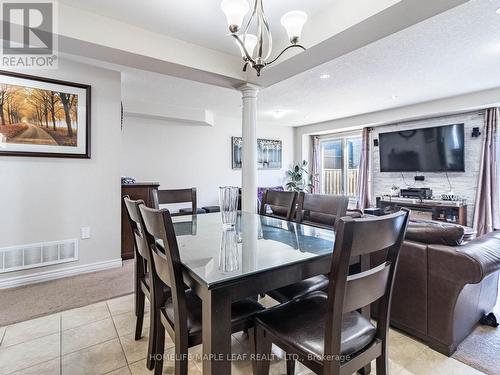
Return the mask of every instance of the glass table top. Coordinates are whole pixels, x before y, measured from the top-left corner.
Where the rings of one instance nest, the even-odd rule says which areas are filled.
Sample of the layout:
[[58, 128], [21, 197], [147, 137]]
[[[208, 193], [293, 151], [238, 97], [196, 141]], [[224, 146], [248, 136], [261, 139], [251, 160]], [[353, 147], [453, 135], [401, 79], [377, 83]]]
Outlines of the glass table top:
[[[335, 235], [333, 231], [322, 229], [249, 213], [239, 213], [235, 229], [223, 230], [220, 212], [194, 216], [177, 216], [172, 218], [174, 223], [181, 260], [197, 279], [208, 286], [286, 265], [332, 254]], [[328, 256], [326, 261], [331, 261]]]

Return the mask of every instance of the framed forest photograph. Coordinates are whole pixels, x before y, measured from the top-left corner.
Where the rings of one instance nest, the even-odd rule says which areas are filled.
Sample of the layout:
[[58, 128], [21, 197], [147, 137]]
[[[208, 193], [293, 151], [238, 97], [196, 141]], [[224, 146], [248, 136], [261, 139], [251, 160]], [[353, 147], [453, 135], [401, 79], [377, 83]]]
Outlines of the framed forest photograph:
[[[270, 169], [282, 169], [283, 147], [281, 140], [267, 139], [257, 139], [257, 168], [261, 170]], [[242, 137], [232, 137], [232, 169], [238, 169], [242, 168], [242, 143], [243, 145]]]
[[90, 158], [90, 105], [91, 89], [89, 85], [68, 82], [10, 72], [0, 71], [0, 155], [17, 156], [61, 157], [72, 158]]

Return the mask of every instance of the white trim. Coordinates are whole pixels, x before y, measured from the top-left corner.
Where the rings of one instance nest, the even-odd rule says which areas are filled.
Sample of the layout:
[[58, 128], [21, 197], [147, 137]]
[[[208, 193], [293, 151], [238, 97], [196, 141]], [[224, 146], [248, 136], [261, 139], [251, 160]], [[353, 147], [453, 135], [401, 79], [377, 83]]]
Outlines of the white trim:
[[320, 141], [326, 141], [338, 139], [349, 138], [362, 137], [362, 128], [347, 131], [343, 130], [341, 131], [328, 133], [326, 134], [320, 134], [316, 135], [320, 138]]
[[89, 264], [81, 265], [48, 271], [40, 272], [27, 275], [21, 275], [0, 280], [0, 289], [3, 289], [32, 284], [47, 281], [54, 280], [66, 277], [98, 271], [120, 267], [122, 266], [122, 258], [105, 261]]

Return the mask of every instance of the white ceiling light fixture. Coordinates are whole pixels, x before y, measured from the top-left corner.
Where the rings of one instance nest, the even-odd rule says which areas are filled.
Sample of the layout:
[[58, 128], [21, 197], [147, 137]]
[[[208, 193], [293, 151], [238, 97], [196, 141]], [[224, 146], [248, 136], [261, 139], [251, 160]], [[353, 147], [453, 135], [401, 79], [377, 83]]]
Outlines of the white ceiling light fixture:
[[499, 7], [496, 11], [496, 13], [500, 15], [500, 9]]
[[325, 80], [330, 78], [331, 77], [330, 74], [326, 73], [322, 74], [321, 74], [319, 78]]
[[278, 54], [276, 58], [269, 60], [272, 52], [272, 37], [269, 25], [265, 17], [262, 0], [255, 0], [254, 7], [251, 16], [242, 32], [240, 32], [245, 17], [249, 10], [249, 5], [247, 0], [223, 0], [221, 3], [221, 8], [226, 17], [230, 33], [235, 38], [236, 42], [240, 49], [245, 63], [243, 69], [245, 72], [249, 63], [256, 71], [258, 77], [264, 67], [273, 63], [282, 56], [284, 52], [292, 48], [306, 49], [299, 42], [304, 24], [307, 20], [307, 13], [297, 10], [291, 11], [282, 16], [281, 23], [286, 30], [291, 44]]
[[279, 119], [283, 118], [286, 115], [287, 111], [279, 109], [274, 111], [273, 110], [272, 114], [274, 118]]

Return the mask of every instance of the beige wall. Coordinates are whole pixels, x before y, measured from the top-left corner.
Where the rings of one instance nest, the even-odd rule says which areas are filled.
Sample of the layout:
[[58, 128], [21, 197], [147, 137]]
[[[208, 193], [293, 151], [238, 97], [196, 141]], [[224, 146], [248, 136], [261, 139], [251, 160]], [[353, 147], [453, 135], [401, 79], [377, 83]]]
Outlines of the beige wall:
[[[218, 186], [229, 185], [241, 186], [241, 170], [232, 170], [231, 165], [231, 136], [241, 136], [241, 119], [216, 116], [214, 126], [200, 126], [183, 123], [139, 118], [128, 116], [124, 120], [122, 159], [122, 175], [133, 177], [138, 181], [159, 181], [162, 188], [176, 188], [193, 187], [197, 188], [199, 206], [218, 204]], [[279, 139], [283, 141], [283, 168], [279, 170], [259, 170], [258, 175], [258, 186], [283, 185], [286, 171], [293, 159], [293, 129], [289, 127], [271, 126], [260, 124], [258, 128], [258, 137], [264, 138]]]
[[121, 82], [119, 73], [60, 59], [58, 70], [28, 70], [29, 74], [92, 85], [92, 104], [91, 119], [92, 159], [37, 158], [33, 157], [10, 157], [0, 156], [0, 195], [1, 199], [0, 218], [0, 247], [76, 238], [80, 238], [80, 228], [88, 225], [91, 229], [91, 238], [79, 241], [79, 261], [56, 266], [52, 266], [11, 273], [0, 274], [0, 280], [17, 276], [112, 260], [120, 257], [120, 148], [121, 142], [120, 117]]

